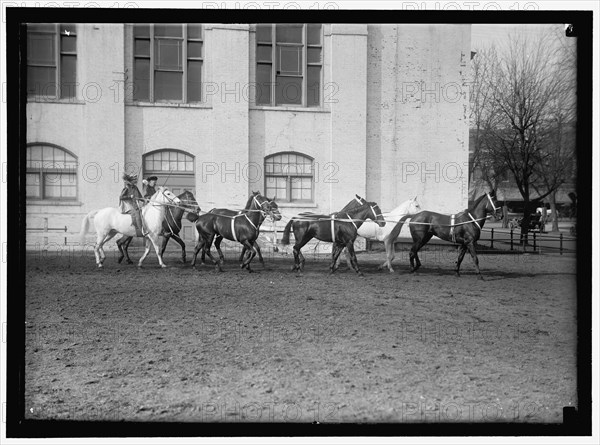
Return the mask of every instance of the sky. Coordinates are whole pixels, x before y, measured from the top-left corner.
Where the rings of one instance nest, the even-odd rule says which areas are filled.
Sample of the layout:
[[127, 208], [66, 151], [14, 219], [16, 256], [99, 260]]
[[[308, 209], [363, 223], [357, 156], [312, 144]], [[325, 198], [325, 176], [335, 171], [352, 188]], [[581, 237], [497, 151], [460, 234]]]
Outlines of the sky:
[[555, 28], [564, 29], [564, 24], [558, 24], [554, 25], [550, 24], [473, 24], [471, 28], [471, 47], [473, 51], [484, 46], [488, 46], [492, 44], [501, 45], [508, 42], [508, 35], [512, 33], [535, 37]]

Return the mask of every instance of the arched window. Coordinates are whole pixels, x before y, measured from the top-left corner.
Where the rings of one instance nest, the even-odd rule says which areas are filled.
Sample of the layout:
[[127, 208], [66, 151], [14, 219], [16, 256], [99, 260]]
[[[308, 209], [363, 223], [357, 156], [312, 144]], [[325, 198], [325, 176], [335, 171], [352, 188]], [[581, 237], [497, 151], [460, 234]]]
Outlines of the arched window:
[[31, 199], [50, 200], [77, 200], [77, 168], [78, 162], [76, 156], [67, 150], [52, 144], [36, 143], [27, 145], [26, 162], [26, 197]]
[[284, 152], [265, 157], [265, 191], [267, 196], [271, 196], [275, 195], [278, 200], [284, 202], [313, 202], [313, 189], [314, 163], [313, 159], [303, 154], [292, 152]]
[[194, 174], [194, 157], [182, 151], [173, 149], [164, 149], [151, 152], [144, 156], [144, 175], [146, 176], [151, 173], [159, 175], [170, 172], [178, 174]]

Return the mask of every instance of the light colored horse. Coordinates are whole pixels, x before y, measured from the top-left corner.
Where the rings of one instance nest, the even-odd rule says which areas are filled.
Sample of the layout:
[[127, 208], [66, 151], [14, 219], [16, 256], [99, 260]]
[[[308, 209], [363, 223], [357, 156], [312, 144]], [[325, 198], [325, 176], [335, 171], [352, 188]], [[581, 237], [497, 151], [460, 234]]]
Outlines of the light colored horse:
[[[95, 230], [97, 234], [97, 239], [94, 251], [98, 267], [102, 268], [106, 256], [103, 249], [103, 245], [118, 233], [128, 236], [136, 237], [136, 230], [132, 222], [132, 215], [123, 213], [117, 208], [110, 207], [88, 213], [83, 219], [80, 234], [82, 239], [87, 232], [92, 217]], [[150, 202], [142, 208], [142, 219], [144, 223], [144, 229], [148, 230], [145, 240], [145, 251], [138, 263], [138, 267], [141, 267], [150, 250], [150, 245], [153, 245], [161, 267], [167, 267], [164, 263], [160, 254], [160, 247], [158, 242], [161, 231], [167, 205], [179, 205], [181, 200], [165, 187], [159, 187], [157, 192], [150, 198]]]
[[[371, 240], [383, 241], [385, 245], [387, 260], [379, 266], [380, 270], [387, 266], [390, 272], [394, 272], [392, 266], [392, 262], [395, 256], [394, 243], [398, 237], [392, 240], [389, 236], [391, 232], [400, 218], [406, 215], [413, 215], [422, 211], [416, 197], [404, 202], [389, 213], [383, 213], [386, 223], [385, 227], [381, 227], [372, 221], [366, 221], [358, 228], [358, 235]], [[349, 262], [349, 255], [347, 251], [345, 253], [347, 262]], [[408, 232], [408, 224], [406, 229]]]

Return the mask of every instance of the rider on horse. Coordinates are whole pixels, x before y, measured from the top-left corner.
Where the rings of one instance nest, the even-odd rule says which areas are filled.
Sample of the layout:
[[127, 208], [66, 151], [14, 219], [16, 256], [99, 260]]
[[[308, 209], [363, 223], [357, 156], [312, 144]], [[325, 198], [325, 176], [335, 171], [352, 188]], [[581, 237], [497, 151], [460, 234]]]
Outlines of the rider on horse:
[[156, 193], [155, 187], [158, 179], [157, 176], [150, 176], [143, 180], [144, 187], [143, 185], [143, 194], [144, 198], [149, 199]]
[[142, 195], [139, 190], [136, 184], [138, 179], [137, 175], [130, 175], [125, 173], [123, 174], [124, 186], [119, 198], [119, 206], [122, 214], [132, 214], [132, 221], [138, 236], [144, 236], [146, 231], [143, 225], [143, 221], [141, 215], [141, 209], [138, 201], [143, 201]]

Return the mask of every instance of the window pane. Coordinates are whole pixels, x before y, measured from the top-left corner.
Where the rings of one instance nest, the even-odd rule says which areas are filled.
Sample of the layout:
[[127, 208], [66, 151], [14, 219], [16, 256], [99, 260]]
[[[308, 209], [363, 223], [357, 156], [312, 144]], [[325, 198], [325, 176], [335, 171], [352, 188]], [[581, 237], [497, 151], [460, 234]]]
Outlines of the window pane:
[[178, 167], [177, 161], [170, 161], [169, 164], [169, 171], [177, 171]]
[[148, 171], [149, 170], [153, 170], [153, 162], [150, 157], [148, 157], [145, 159], [144, 166], [144, 170]]
[[28, 64], [37, 64], [54, 66], [56, 63], [56, 57], [54, 41], [54, 34], [34, 34], [28, 33], [28, 50], [27, 54]]
[[277, 76], [276, 79], [276, 100], [277, 104], [302, 104], [302, 78]]
[[61, 51], [64, 52], [76, 52], [76, 37], [74, 36], [68, 36], [62, 35], [61, 38]]
[[[168, 153], [168, 159], [172, 161], [175, 160], [177, 160], [177, 152], [171, 151], [169, 152]], [[165, 154], [167, 154], [166, 152]]]
[[134, 87], [133, 96], [134, 100], [149, 100], [150, 66], [150, 59], [135, 59], [134, 74]]
[[319, 106], [320, 104], [321, 73], [321, 66], [307, 66], [307, 106]]
[[186, 168], [185, 166], [186, 171], [193, 171], [193, 162], [191, 161], [186, 161]]
[[182, 42], [178, 40], [160, 40], [155, 40], [155, 52], [156, 60], [155, 65], [157, 69], [172, 70], [182, 70]]
[[277, 43], [302, 43], [302, 35], [303, 25], [279, 24], [276, 27], [276, 37]]
[[256, 104], [271, 104], [271, 65], [261, 64], [257, 64], [256, 78], [257, 82], [256, 91]]
[[61, 190], [61, 194], [63, 198], [76, 198], [76, 187], [74, 186], [63, 186]]
[[75, 97], [76, 93], [75, 82], [76, 84], [76, 56], [70, 55], [62, 55], [61, 58], [61, 97], [64, 98], [71, 97]]
[[150, 55], [150, 40], [138, 39], [135, 40], [135, 44], [134, 55], [137, 56], [145, 56], [149, 57]]
[[42, 152], [43, 160], [44, 162], [51, 161], [49, 162], [53, 161], [53, 147], [48, 146], [44, 146], [42, 148]]
[[178, 72], [156, 71], [155, 74], [155, 100], [182, 100], [182, 85], [183, 73]]
[[185, 162], [181, 161], [177, 161], [177, 170], [180, 171], [185, 171]]
[[41, 146], [31, 146], [33, 147], [28, 147], [28, 160], [35, 161], [41, 161], [42, 159], [42, 150]]
[[56, 96], [56, 68], [50, 67], [28, 67], [27, 84], [27, 90], [28, 94], [32, 94], [46, 96]]
[[177, 160], [180, 161], [185, 161], [185, 158], [183, 154], [178, 152], [177, 155]]
[[317, 45], [321, 44], [321, 24], [307, 24], [307, 37], [308, 43], [309, 45], [313, 44]]
[[202, 38], [202, 29], [200, 24], [187, 24], [188, 39], [196, 39], [201, 40]]
[[172, 25], [168, 24], [154, 24], [154, 35], [157, 37], [182, 37], [182, 24], [176, 24]]
[[202, 56], [202, 42], [188, 42], [188, 55], [187, 53], [188, 58], [201, 58]]
[[256, 36], [257, 42], [272, 42], [272, 25], [270, 24], [258, 24], [256, 28]]
[[188, 80], [187, 84], [188, 94], [187, 102], [197, 102], [201, 101], [201, 81], [202, 61], [188, 61]]
[[279, 54], [279, 68], [280, 74], [285, 75], [302, 75], [303, 71], [302, 66], [302, 47], [286, 47], [278, 46]]
[[138, 24], [134, 25], [134, 36], [137, 37], [150, 37], [149, 26], [148, 24], [136, 25]]
[[167, 161], [161, 161], [161, 166], [160, 170], [165, 171], [169, 171], [169, 162]]
[[40, 197], [39, 174], [29, 174], [29, 172], [26, 176], [26, 197]]
[[270, 45], [258, 45], [257, 48], [257, 62], [266, 62], [270, 63], [272, 60], [272, 46]]
[[318, 64], [322, 63], [321, 54], [321, 48], [313, 48], [309, 47], [308, 49], [307, 47], [307, 62], [310, 63], [318, 63]]
[[76, 33], [76, 24], [60, 24], [59, 31], [62, 34], [66, 34], [67, 32], [70, 34], [75, 35]]

